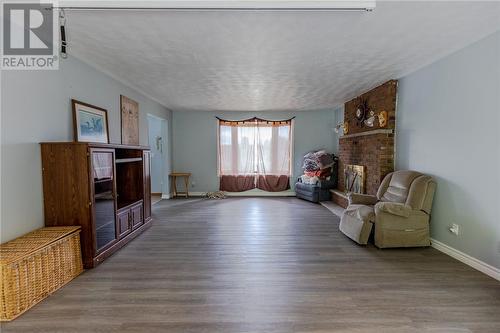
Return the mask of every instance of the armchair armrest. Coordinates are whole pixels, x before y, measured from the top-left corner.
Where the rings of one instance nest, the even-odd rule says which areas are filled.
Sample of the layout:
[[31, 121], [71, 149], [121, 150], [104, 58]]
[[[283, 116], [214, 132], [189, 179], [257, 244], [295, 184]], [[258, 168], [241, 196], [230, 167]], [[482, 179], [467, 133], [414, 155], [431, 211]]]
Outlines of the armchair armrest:
[[322, 189], [331, 189], [335, 187], [336, 186], [336, 182], [333, 180], [319, 180], [317, 184]]
[[377, 197], [373, 195], [369, 195], [356, 193], [350, 193], [348, 196], [349, 204], [356, 204], [371, 205], [375, 205], [378, 201]]
[[375, 206], [375, 211], [377, 215], [379, 211], [380, 212], [385, 212], [394, 215], [407, 218], [412, 214], [413, 209], [408, 205], [402, 203], [388, 202], [378, 202]]

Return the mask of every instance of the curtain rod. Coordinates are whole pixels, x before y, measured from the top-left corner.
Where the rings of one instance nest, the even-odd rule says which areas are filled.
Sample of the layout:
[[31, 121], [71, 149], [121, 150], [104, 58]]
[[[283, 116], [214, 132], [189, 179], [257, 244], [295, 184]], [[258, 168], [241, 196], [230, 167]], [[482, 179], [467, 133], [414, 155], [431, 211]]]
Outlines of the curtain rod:
[[295, 119], [295, 116], [292, 117], [288, 119], [282, 120], [269, 120], [261, 118], [256, 117], [240, 120], [231, 120], [223, 119], [217, 116], [215, 116], [215, 118], [221, 121], [228, 122], [246, 122], [254, 120], [258, 120], [268, 122], [286, 122]]

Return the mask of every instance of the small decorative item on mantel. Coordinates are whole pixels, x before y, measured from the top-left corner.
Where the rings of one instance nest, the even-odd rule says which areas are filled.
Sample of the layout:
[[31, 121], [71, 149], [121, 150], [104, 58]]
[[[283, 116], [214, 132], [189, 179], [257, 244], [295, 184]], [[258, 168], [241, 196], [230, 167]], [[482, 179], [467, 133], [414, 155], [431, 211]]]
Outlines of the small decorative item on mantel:
[[357, 124], [359, 127], [363, 127], [365, 123], [365, 121], [368, 117], [371, 111], [370, 110], [368, 104], [368, 99], [364, 98], [360, 98], [358, 104], [357, 108], [355, 112], [355, 116], [357, 120]]
[[348, 134], [349, 129], [349, 125], [347, 121], [343, 122], [340, 122], [336, 125], [334, 129], [335, 133], [340, 133], [341, 129], [342, 130], [342, 134], [344, 135]]
[[374, 111], [370, 111], [369, 114], [369, 118], [365, 119], [363, 124], [369, 127], [373, 127], [374, 125], [375, 118], [375, 114]]
[[121, 136], [122, 144], [139, 145], [139, 104], [135, 101], [125, 96], [121, 95], [120, 96], [121, 122]]
[[387, 120], [388, 116], [387, 111], [382, 111], [378, 114], [379, 126], [379, 127], [383, 128], [387, 126]]
[[347, 135], [349, 132], [349, 124], [346, 120], [343, 124], [343, 129], [344, 135]]
[[107, 110], [99, 107], [72, 99], [73, 120], [74, 126], [74, 141], [81, 142], [104, 143], [109, 143], [109, 136], [108, 125]]

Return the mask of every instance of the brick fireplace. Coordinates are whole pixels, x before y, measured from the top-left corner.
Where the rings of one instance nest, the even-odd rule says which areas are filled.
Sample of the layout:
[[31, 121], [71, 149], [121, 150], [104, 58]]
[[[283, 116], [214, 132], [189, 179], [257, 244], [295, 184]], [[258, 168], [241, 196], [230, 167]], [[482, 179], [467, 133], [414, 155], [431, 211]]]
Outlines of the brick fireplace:
[[[397, 89], [397, 81], [391, 80], [350, 101], [345, 103], [344, 118], [348, 124], [349, 132], [339, 137], [339, 162], [338, 175], [339, 183], [337, 192], [332, 194], [332, 200], [343, 207], [347, 207], [347, 199], [342, 195], [348, 187], [345, 183], [345, 177], [344, 172], [346, 165], [359, 165], [364, 167], [365, 175], [364, 193], [369, 194], [375, 194], [382, 180], [386, 175], [394, 170], [394, 139]], [[380, 127], [378, 121], [371, 127], [361, 124], [355, 116], [360, 100], [365, 100], [369, 108], [377, 114], [382, 111], [387, 111], [387, 123], [385, 127]]]

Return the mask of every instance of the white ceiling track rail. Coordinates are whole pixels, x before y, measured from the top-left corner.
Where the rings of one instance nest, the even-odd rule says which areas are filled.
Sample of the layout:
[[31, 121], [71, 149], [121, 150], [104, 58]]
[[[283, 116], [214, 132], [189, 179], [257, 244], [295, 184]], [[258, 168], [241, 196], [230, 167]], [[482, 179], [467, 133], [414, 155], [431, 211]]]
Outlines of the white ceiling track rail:
[[267, 0], [227, 0], [223, 1], [215, 0], [152, 0], [145, 1], [129, 0], [117, 0], [113, 1], [101, 0], [88, 0], [84, 1], [72, 0], [59, 0], [59, 6], [54, 9], [77, 10], [155, 10], [188, 11], [208, 11], [212, 10], [217, 11], [373, 11], [376, 6], [376, 0]]

